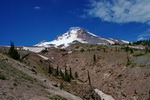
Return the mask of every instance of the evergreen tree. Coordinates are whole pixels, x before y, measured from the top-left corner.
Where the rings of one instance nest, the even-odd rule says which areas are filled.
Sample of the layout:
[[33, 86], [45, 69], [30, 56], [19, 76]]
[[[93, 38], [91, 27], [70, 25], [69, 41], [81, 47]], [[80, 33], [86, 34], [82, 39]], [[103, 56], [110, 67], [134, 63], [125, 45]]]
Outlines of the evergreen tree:
[[132, 44], [139, 45], [150, 46], [150, 40], [143, 40], [135, 42]]
[[74, 79], [72, 73], [71, 66], [70, 68], [70, 78], [73, 79]]
[[93, 61], [96, 62], [96, 55], [94, 53], [93, 57]]
[[52, 74], [52, 68], [50, 64], [49, 65], [48, 73], [51, 74]]
[[68, 74], [65, 78], [65, 81], [70, 82], [71, 80], [70, 74], [69, 76]]
[[132, 45], [132, 43], [130, 41], [128, 45]]
[[103, 51], [106, 52], [106, 50], [107, 49], [103, 48]]
[[91, 80], [90, 75], [88, 70], [88, 75], [89, 85], [91, 85]]
[[133, 49], [131, 47], [130, 49], [130, 53], [134, 53]]
[[65, 77], [68, 76], [67, 67], [66, 65], [65, 68]]
[[128, 52], [129, 52], [130, 49], [128, 45], [126, 48], [125, 46], [125, 51]]
[[75, 72], [75, 78], [78, 79], [78, 74], [79, 73]]
[[60, 72], [60, 76], [62, 77], [63, 80], [64, 78], [64, 74], [60, 68], [59, 74]]
[[14, 43], [12, 42], [10, 42], [10, 48], [8, 53], [10, 57], [16, 60], [19, 60], [20, 58], [20, 56], [16, 49], [15, 50]]
[[57, 76], [59, 76], [59, 69], [57, 64], [56, 75]]
[[71, 80], [70, 75], [69, 75], [67, 70], [67, 66], [65, 66], [65, 71], [64, 80], [68, 82], [72, 81]]

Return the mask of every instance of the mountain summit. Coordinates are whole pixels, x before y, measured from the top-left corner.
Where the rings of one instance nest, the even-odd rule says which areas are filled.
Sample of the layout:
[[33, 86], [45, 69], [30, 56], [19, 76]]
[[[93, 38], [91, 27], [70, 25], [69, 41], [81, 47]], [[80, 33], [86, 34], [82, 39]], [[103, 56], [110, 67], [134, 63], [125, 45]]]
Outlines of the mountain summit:
[[71, 27], [67, 32], [59, 36], [54, 40], [50, 42], [43, 41], [33, 46], [44, 47], [54, 47], [52, 46], [56, 47], [62, 45], [63, 47], [67, 47], [71, 44], [77, 42], [83, 43], [96, 44], [116, 44], [114, 43], [121, 44], [127, 44], [130, 42], [126, 41], [117, 39], [109, 38], [105, 38], [95, 35], [92, 33], [91, 33], [84, 29], [79, 27]]

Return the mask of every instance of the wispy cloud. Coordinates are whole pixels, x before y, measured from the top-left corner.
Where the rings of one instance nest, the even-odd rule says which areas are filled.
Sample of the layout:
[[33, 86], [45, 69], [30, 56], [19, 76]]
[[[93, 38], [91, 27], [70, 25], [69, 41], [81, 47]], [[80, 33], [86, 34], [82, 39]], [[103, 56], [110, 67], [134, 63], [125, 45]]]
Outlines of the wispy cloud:
[[90, 3], [90, 8], [86, 10], [87, 14], [93, 17], [95, 17], [99, 18], [104, 21], [119, 23], [135, 22], [144, 23], [150, 24], [150, 1], [148, 0], [91, 0]]
[[36, 6], [34, 7], [33, 8], [33, 9], [38, 10], [42, 9], [40, 8], [42, 7]]
[[150, 29], [147, 29], [145, 32], [138, 36], [137, 40], [139, 41], [140, 40], [145, 40], [150, 39]]

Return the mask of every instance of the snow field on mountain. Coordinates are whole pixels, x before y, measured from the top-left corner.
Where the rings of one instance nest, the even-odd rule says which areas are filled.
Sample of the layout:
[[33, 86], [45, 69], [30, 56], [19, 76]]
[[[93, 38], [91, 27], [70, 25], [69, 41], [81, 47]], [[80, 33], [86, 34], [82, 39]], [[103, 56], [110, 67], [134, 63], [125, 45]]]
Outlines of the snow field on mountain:
[[95, 92], [100, 96], [102, 100], [116, 100], [110, 95], [106, 94], [98, 89], [94, 89]]

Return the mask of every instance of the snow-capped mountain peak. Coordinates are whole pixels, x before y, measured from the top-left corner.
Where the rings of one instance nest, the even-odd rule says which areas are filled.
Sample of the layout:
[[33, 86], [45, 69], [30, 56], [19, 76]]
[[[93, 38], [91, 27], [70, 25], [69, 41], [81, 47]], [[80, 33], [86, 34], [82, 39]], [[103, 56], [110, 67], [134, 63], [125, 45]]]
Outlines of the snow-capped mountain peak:
[[80, 27], [72, 27], [68, 30], [73, 31], [77, 31], [81, 29]]
[[35, 45], [36, 46], [53, 47], [51, 46], [57, 47], [61, 45], [64, 47], [68, 47], [71, 44], [78, 41], [79, 42], [83, 43], [98, 44], [113, 44], [117, 43], [122, 44], [126, 44], [130, 42], [121, 40], [109, 38], [103, 38], [96, 35], [92, 33], [91, 33], [84, 29], [79, 27], [71, 27], [67, 32], [59, 36], [54, 40], [50, 42], [42, 42]]

